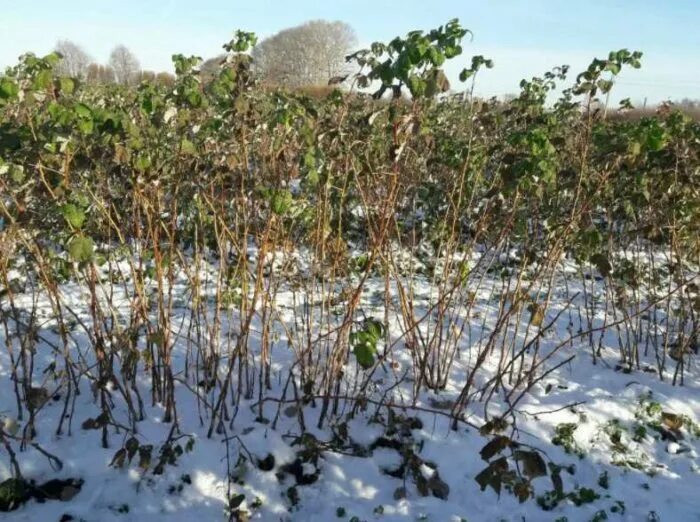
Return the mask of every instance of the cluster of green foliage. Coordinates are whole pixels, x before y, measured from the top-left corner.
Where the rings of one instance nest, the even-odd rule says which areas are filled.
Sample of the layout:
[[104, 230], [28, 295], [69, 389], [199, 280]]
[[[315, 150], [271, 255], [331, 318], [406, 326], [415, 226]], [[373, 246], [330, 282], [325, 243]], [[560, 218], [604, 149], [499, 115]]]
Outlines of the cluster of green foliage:
[[[617, 272], [609, 245], [641, 238], [697, 252], [700, 223], [696, 192], [699, 124], [674, 111], [633, 122], [606, 119], [596, 104], [596, 94], [609, 92], [623, 67], [638, 67], [641, 54], [621, 50], [593, 62], [552, 106], [547, 104], [556, 86], [567, 78], [566, 66], [521, 84], [521, 94], [509, 103], [477, 100], [460, 95], [436, 96], [449, 88], [441, 65], [463, 52], [460, 42], [468, 32], [455, 20], [426, 34], [418, 30], [384, 44], [378, 43], [349, 57], [362, 68], [356, 79], [364, 86], [379, 80], [378, 98], [388, 89], [398, 93], [406, 86], [413, 100], [398, 99], [388, 105], [359, 94], [336, 93], [320, 101], [295, 93], [256, 89], [246, 52], [255, 41], [254, 35], [242, 32], [224, 48], [230, 53], [215, 79], [203, 83], [197, 69], [199, 57], [173, 56], [178, 79], [171, 88], [144, 81], [138, 88], [81, 85], [77, 79], [53, 76], [58, 55], [27, 55], [0, 80], [0, 180], [4, 195], [0, 210], [5, 223], [43, 231], [43, 236], [63, 244], [72, 259], [80, 263], [91, 261], [96, 242], [107, 238], [116, 226], [126, 238], [141, 224], [134, 202], [157, 192], [162, 205], [177, 208], [183, 219], [178, 224], [178, 241], [191, 245], [195, 222], [213, 228], [212, 210], [197, 203], [196, 195], [216, 187], [226, 195], [247, 194], [251, 218], [260, 227], [273, 217], [299, 241], [314, 225], [318, 204], [324, 197], [333, 209], [321, 237], [307, 234], [307, 239], [353, 241], [355, 232], [371, 228], [371, 217], [352, 213], [362, 198], [357, 186], [370, 182], [376, 187], [387, 180], [378, 179], [397, 169], [401, 172], [395, 204], [399, 229], [409, 227], [416, 204], [423, 206], [423, 234], [437, 242], [446, 210], [463, 215], [461, 236], [480, 233], [486, 243], [505, 229], [513, 240], [529, 239], [533, 251], [546, 251], [555, 242], [578, 257], [591, 260], [605, 277]], [[461, 78], [473, 79], [480, 66], [493, 67], [492, 61], [477, 56]], [[490, 228], [475, 231], [476, 213], [489, 212]], [[459, 190], [464, 191], [448, 210], [445, 196]], [[288, 188], [295, 179], [302, 180], [300, 193]]]

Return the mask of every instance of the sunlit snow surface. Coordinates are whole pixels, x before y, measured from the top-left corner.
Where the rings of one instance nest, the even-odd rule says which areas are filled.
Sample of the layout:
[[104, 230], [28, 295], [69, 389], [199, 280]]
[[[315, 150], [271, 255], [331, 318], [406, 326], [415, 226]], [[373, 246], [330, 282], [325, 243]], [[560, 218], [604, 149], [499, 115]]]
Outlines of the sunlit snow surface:
[[[30, 503], [13, 512], [0, 514], [2, 520], [57, 521], [65, 514], [87, 521], [226, 520], [227, 470], [235, 469], [239, 456], [274, 457], [275, 470], [263, 472], [253, 464], [235, 470], [245, 484], [231, 484], [231, 495], [245, 494], [242, 506], [250, 512], [250, 520], [287, 521], [371, 520], [490, 521], [590, 520], [603, 509], [610, 520], [700, 521], [700, 465], [698, 440], [688, 435], [680, 442], [682, 451], [650, 436], [635, 443], [627, 433], [621, 443], [654, 474], [611, 464], [614, 456], [602, 427], [612, 419], [628, 425], [634, 422], [640, 399], [649, 392], [665, 411], [700, 419], [700, 382], [695, 361], [685, 368], [684, 386], [671, 386], [672, 363], [663, 383], [654, 372], [619, 372], [618, 333], [613, 327], [603, 335], [601, 356], [594, 366], [587, 337], [570, 341], [542, 368], [542, 372], [575, 355], [572, 361], [549, 374], [529, 391], [515, 409], [516, 431], [509, 428], [505, 433], [546, 453], [547, 458], [562, 465], [575, 464], [575, 474], [562, 473], [565, 491], [591, 487], [601, 496], [597, 501], [577, 507], [566, 500], [551, 511], [543, 511], [533, 498], [522, 504], [508, 492], [481, 491], [474, 478], [486, 465], [478, 451], [490, 440], [464, 424], [453, 431], [446, 416], [423, 411], [456, 398], [497, 316], [501, 279], [489, 274], [480, 282], [471, 316], [458, 318], [468, 323], [447, 386], [439, 395], [422, 391], [416, 409], [396, 412], [420, 418], [423, 427], [411, 432], [423, 460], [436, 463], [440, 476], [450, 487], [448, 499], [420, 496], [411, 480], [406, 480], [407, 497], [396, 500], [393, 493], [405, 483], [383, 472], [400, 464], [400, 455], [394, 450], [379, 447], [366, 457], [326, 450], [319, 461], [320, 480], [310, 485], [298, 487], [299, 503], [292, 508], [287, 491], [295, 483], [291, 475], [281, 480], [275, 475], [282, 465], [292, 462], [299, 447], [291, 444], [300, 433], [299, 419], [272, 400], [264, 403], [263, 416], [268, 422], [258, 422], [258, 393], [228, 411], [233, 420], [225, 423], [225, 431], [207, 438], [209, 419], [188, 387], [177, 384], [177, 409], [181, 433], [194, 436], [194, 447], [160, 475], [140, 471], [136, 461], [120, 470], [108, 466], [128, 435], [110, 428], [108, 450], [101, 447], [100, 432], [80, 429], [83, 421], [100, 413], [87, 379], [81, 379], [81, 393], [76, 399], [70, 434], [55, 435], [64, 402], [50, 400], [38, 414], [36, 443], [62, 460], [65, 466], [57, 472], [42, 454], [30, 447], [21, 452], [13, 442], [24, 476], [38, 482], [52, 478], [84, 477], [84, 489], [70, 502]], [[271, 385], [265, 396], [280, 399], [294, 356], [285, 336], [294, 329], [294, 315], [305, 307], [304, 291], [287, 283], [276, 292]], [[395, 386], [413, 362], [407, 347], [399, 339], [389, 360], [372, 375], [372, 398], [379, 401], [389, 387], [393, 404], [411, 403], [413, 381], [407, 380]], [[60, 344], [45, 295], [39, 300], [39, 335], [33, 384], [53, 391], [57, 386], [43, 371], [55, 358], [48, 343]], [[148, 412], [136, 435], [142, 444], [154, 444], [154, 460], [172, 425], [163, 423], [163, 407], [150, 405], [150, 385], [141, 366], [139, 386]], [[188, 346], [185, 338], [191, 314], [186, 278], [183, 274], [174, 289], [175, 302], [173, 324], [179, 336], [174, 348], [174, 363], [180, 380]], [[555, 280], [545, 322], [552, 319], [582, 287], [577, 266], [564, 261]], [[0, 416], [11, 419], [17, 412], [5, 331], [0, 332]], [[382, 425], [370, 422], [377, 408], [370, 405], [347, 424], [350, 438], [356, 445], [368, 447], [386, 431]], [[305, 428], [323, 442], [333, 439], [332, 427], [345, 418], [353, 404], [341, 404], [338, 417], [327, 419], [323, 430], [316, 429], [321, 404], [317, 401], [304, 407]], [[566, 312], [540, 342], [542, 357], [580, 328], [577, 314]], [[365, 283], [361, 308], [368, 316], [384, 317], [384, 279], [378, 275]], [[86, 287], [70, 282], [61, 287], [62, 297], [74, 313], [89, 324], [88, 299]], [[555, 426], [566, 421], [579, 423], [574, 438], [586, 456], [580, 459], [552, 443]], [[504, 407], [502, 389], [488, 403], [474, 399], [465, 413], [470, 425], [481, 426], [487, 409], [491, 417]], [[77, 327], [71, 337], [72, 357], [88, 366], [95, 360], [86, 336]], [[414, 300], [427, 304], [436, 297], [429, 278], [417, 277], [413, 284]], [[350, 357], [342, 391], [348, 394], [366, 376]], [[221, 338], [237, 330], [238, 318], [235, 308], [223, 316]], [[120, 303], [124, 321], [129, 316], [124, 293], [131, 291], [128, 285], [115, 285], [113, 303]], [[253, 358], [259, 351], [260, 317], [255, 317], [248, 346]], [[487, 382], [500, 357], [496, 350], [478, 376], [479, 383]], [[126, 425], [127, 413], [120, 395], [115, 393], [113, 416]], [[4, 448], [0, 448], [0, 481], [10, 477], [9, 460]], [[401, 337], [403, 324], [392, 311], [389, 330], [393, 340]], [[535, 497], [552, 489], [550, 477], [534, 479]], [[521, 346], [536, 333], [525, 324], [515, 333]], [[27, 293], [17, 296], [17, 307], [29, 308], [32, 297]], [[603, 292], [602, 283], [589, 278], [587, 291]], [[652, 349], [641, 362], [642, 367], [656, 367]], [[601, 488], [598, 478], [607, 471], [610, 488]], [[304, 255], [295, 257], [298, 270], [305, 270]], [[601, 325], [604, 312], [598, 309], [593, 326]], [[178, 489], [185, 474], [192, 482]], [[282, 409], [275, 431], [270, 424]]]

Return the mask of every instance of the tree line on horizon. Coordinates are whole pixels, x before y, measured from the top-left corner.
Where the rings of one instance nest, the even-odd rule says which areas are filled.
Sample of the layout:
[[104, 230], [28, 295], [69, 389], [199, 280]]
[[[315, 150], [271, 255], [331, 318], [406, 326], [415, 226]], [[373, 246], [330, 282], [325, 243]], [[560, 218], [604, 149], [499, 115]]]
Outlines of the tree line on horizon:
[[61, 60], [57, 67], [57, 72], [62, 75], [81, 79], [89, 83], [100, 84], [110, 84], [133, 85], [143, 80], [151, 80], [168, 85], [174, 81], [174, 75], [168, 72], [158, 72], [143, 70], [137, 57], [132, 51], [122, 44], [115, 46], [110, 53], [107, 63], [103, 64], [97, 62], [78, 44], [70, 40], [60, 40], [53, 49], [61, 55]]
[[[345, 57], [358, 45], [355, 30], [346, 23], [338, 21], [313, 20], [295, 27], [287, 28], [260, 41], [252, 50], [255, 74], [266, 84], [275, 86], [296, 87], [327, 85], [331, 83], [341, 83], [349, 73]], [[63, 75], [80, 79], [89, 83], [106, 84], [135, 85], [146, 79], [170, 86], [175, 78], [172, 73], [165, 71], [158, 72], [142, 69], [136, 54], [123, 44], [113, 47], [106, 64], [99, 63], [80, 45], [70, 40], [59, 40], [54, 49], [62, 57], [57, 70]], [[200, 70], [205, 79], [216, 71], [221, 62], [226, 59], [226, 55], [218, 55], [201, 61]]]
[[[327, 92], [326, 86], [342, 84], [350, 74], [346, 57], [357, 49], [358, 42], [356, 31], [348, 24], [341, 21], [311, 20], [297, 26], [286, 28], [258, 42], [251, 50], [253, 72], [263, 84], [272, 87], [301, 88], [320, 88], [320, 94]], [[120, 44], [113, 48], [106, 63], [99, 63], [77, 43], [66, 39], [58, 41], [54, 49], [62, 56], [57, 71], [62, 75], [77, 78], [92, 84], [106, 84], [137, 85], [144, 80], [167, 86], [173, 85], [175, 77], [171, 72], [146, 70], [142, 68], [139, 59], [127, 46]], [[225, 53], [201, 60], [199, 67], [204, 82], [212, 78], [226, 59]], [[700, 121], [700, 101], [686, 98], [672, 104], [695, 119]], [[637, 108], [624, 114], [624, 118], [640, 118], [653, 113], [668, 104], [647, 107]], [[504, 95], [503, 101], [507, 102], [516, 95]]]

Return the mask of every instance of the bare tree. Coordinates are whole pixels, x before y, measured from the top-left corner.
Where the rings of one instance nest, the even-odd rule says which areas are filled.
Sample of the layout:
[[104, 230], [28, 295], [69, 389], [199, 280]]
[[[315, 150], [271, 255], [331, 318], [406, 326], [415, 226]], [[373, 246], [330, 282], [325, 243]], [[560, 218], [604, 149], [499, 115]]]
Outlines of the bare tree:
[[116, 82], [114, 70], [110, 66], [106, 66], [96, 63], [92, 63], [87, 67], [85, 78], [87, 82], [94, 84], [107, 84]]
[[284, 30], [264, 40], [253, 49], [252, 54], [255, 71], [267, 82], [295, 87], [313, 85], [325, 85], [330, 82], [338, 84], [348, 71], [345, 56], [351, 52], [357, 43], [356, 33], [347, 23], [337, 21], [333, 22], [317, 20], [307, 22], [302, 25]]
[[78, 78], [84, 78], [87, 72], [87, 69], [92, 60], [90, 56], [77, 44], [69, 40], [59, 40], [56, 44], [55, 49], [62, 57], [56, 68], [56, 72], [63, 76], [68, 76]]
[[138, 80], [138, 74], [140, 70], [140, 64], [136, 57], [128, 48], [123, 45], [118, 45], [111, 51], [109, 59], [109, 65], [114, 71], [117, 83], [124, 85], [128, 85], [133, 83]]
[[226, 60], [226, 54], [221, 54], [206, 60], [201, 64], [199, 68], [201, 76], [205, 81], [209, 80], [217, 76], [221, 66]]
[[166, 72], [160, 72], [156, 74], [155, 82], [163, 86], [170, 87], [175, 83], [175, 76], [170, 73]]

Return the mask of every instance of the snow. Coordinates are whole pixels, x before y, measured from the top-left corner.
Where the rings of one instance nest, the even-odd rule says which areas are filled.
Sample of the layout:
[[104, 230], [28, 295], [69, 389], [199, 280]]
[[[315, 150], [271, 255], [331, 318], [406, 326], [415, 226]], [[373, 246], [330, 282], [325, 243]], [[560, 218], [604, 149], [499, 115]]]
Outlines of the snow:
[[[58, 521], [65, 514], [84, 521], [226, 520], [227, 498], [244, 493], [240, 507], [250, 512], [250, 520], [288, 521], [369, 520], [491, 521], [590, 520], [605, 509], [609, 520], [700, 521], [700, 470], [698, 437], [684, 427], [682, 440], [665, 441], [651, 429], [634, 437], [645, 404], [658, 403], [663, 411], [700, 421], [700, 381], [694, 360], [686, 369], [682, 387], [645, 370], [628, 373], [619, 367], [619, 333], [613, 328], [592, 333], [594, 344], [603, 346], [594, 363], [587, 337], [575, 332], [601, 326], [609, 313], [600, 305], [586, 311], [581, 297], [570, 299], [584, 288], [576, 278], [582, 267], [562, 259], [543, 325], [560, 315], [555, 326], [540, 337], [538, 359], [546, 376], [526, 393], [506, 420], [511, 426], [504, 432], [526, 448], [533, 447], [561, 467], [575, 466], [574, 473], [561, 472], [565, 492], [591, 487], [600, 497], [579, 507], [567, 499], [545, 512], [533, 497], [522, 504], [504, 488], [499, 497], [490, 487], [482, 492], [474, 477], [489, 464], [478, 453], [492, 437], [480, 434], [478, 427], [508, 409], [503, 397], [514, 388], [507, 382], [490, 398], [474, 396], [456, 430], [448, 415], [496, 324], [503, 288], [498, 273], [482, 275], [478, 287], [464, 290], [458, 298], [466, 304], [473, 289], [473, 308], [463, 304], [455, 313], [451, 342], [457, 354], [445, 388], [438, 393], [421, 391], [413, 404], [412, 353], [406, 343], [404, 319], [392, 308], [389, 327], [390, 340], [385, 361], [371, 375], [359, 368], [350, 356], [342, 388], [348, 394], [369, 377], [372, 401], [390, 400], [394, 414], [419, 419], [394, 437], [408, 444], [420, 460], [418, 468], [426, 481], [438, 477], [450, 487], [447, 499], [421, 495], [411, 475], [405, 480], [387, 474], [403, 465], [401, 450], [374, 444], [388, 434], [377, 414], [387, 423], [387, 410], [370, 401], [349, 417], [355, 403], [343, 400], [338, 411], [319, 430], [320, 400], [311, 401], [303, 406], [304, 427], [318, 442], [319, 459], [301, 462], [299, 475], [313, 483], [298, 486], [292, 471], [300, 451], [305, 447], [295, 402], [284, 388], [303, 334], [295, 331], [295, 316], [310, 302], [314, 319], [324, 304], [289, 282], [275, 292], [271, 386], [261, 407], [257, 387], [251, 397], [229, 407], [229, 418], [208, 438], [209, 419], [193, 389], [206, 401], [216, 396], [197, 387], [193, 374], [185, 378], [184, 366], [191, 357], [186, 337], [190, 318], [187, 275], [183, 269], [173, 290], [178, 302], [171, 324], [177, 325], [173, 356], [177, 371], [176, 400], [182, 447], [190, 436], [195, 444], [158, 475], [139, 468], [138, 457], [120, 469], [110, 465], [115, 454], [132, 434], [109, 427], [109, 448], [101, 448], [100, 430], [84, 430], [81, 424], [101, 411], [87, 379], [81, 379], [81, 394], [75, 398], [75, 414], [59, 436], [56, 431], [64, 406], [56, 380], [43, 371], [55, 360], [49, 343], [59, 340], [47, 295], [38, 300], [41, 322], [33, 386], [47, 388], [53, 397], [37, 413], [35, 443], [63, 461], [61, 470], [32, 445], [21, 451], [17, 440], [12, 442], [24, 476], [39, 482], [55, 478], [84, 478], [83, 490], [71, 501], [31, 502], [0, 517], [8, 521]], [[141, 445], [152, 444], [154, 462], [173, 425], [164, 421], [164, 405], [150, 403], [150, 383], [140, 365], [138, 384], [145, 403], [145, 420], [138, 422], [135, 436]], [[20, 433], [27, 419], [18, 422], [8, 349], [0, 350], [0, 414], [6, 434]], [[375, 274], [366, 283], [361, 302], [366, 316], [384, 317], [384, 278]], [[80, 320], [90, 324], [86, 286], [69, 281], [61, 286], [61, 296]], [[410, 283], [417, 308], [426, 314], [438, 296], [431, 277], [412, 276]], [[522, 346], [538, 336], [538, 328], [527, 323], [529, 312], [523, 311], [524, 320], [510, 325], [504, 338]], [[94, 359], [87, 336], [78, 329], [71, 335], [73, 358], [89, 369]], [[573, 440], [583, 458], [552, 442], [558, 425], [575, 422]], [[128, 319], [129, 284], [112, 286], [119, 321]], [[226, 351], [227, 336], [236, 332], [236, 306], [223, 315], [219, 349]], [[248, 345], [256, 364], [260, 364], [262, 324], [256, 315]], [[475, 385], [481, 386], [497, 373], [500, 353], [497, 349], [487, 359]], [[128, 411], [117, 390], [111, 389], [114, 419], [128, 427]], [[12, 475], [7, 451], [0, 447], [0, 482]], [[549, 476], [533, 479], [535, 498], [553, 488]], [[591, 277], [585, 282], [588, 294], [605, 295], [604, 282]], [[289, 254], [298, 274], [310, 266], [304, 253]], [[29, 310], [33, 299], [29, 292], [17, 296], [16, 306]], [[270, 270], [282, 270], [284, 254], [269, 255]], [[215, 266], [189, 266], [215, 281]], [[341, 445], [333, 446], [334, 435], [345, 428], [348, 436]], [[19, 346], [0, 329], [0, 346]], [[652, 352], [642, 357], [641, 366], [656, 367]], [[272, 456], [274, 469], [262, 470], [259, 462]], [[610, 432], [621, 426], [619, 445], [615, 447]], [[435, 326], [424, 323], [419, 328], [426, 337]], [[411, 258], [402, 260], [411, 271], [419, 265]], [[546, 295], [547, 288], [533, 288], [535, 295]], [[634, 462], [634, 466], [619, 466], [620, 460]], [[391, 283], [392, 296], [398, 293], [396, 281]], [[606, 473], [608, 488], [599, 484]], [[315, 325], [317, 332], [331, 325]], [[220, 372], [229, 364], [223, 357]], [[469, 258], [470, 268], [480, 260]], [[128, 262], [119, 265], [128, 274]]]

